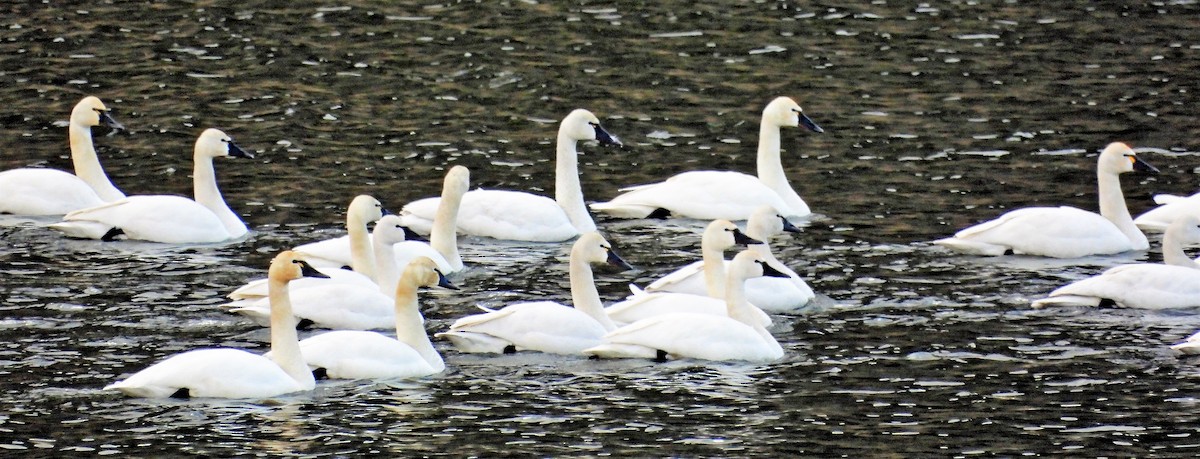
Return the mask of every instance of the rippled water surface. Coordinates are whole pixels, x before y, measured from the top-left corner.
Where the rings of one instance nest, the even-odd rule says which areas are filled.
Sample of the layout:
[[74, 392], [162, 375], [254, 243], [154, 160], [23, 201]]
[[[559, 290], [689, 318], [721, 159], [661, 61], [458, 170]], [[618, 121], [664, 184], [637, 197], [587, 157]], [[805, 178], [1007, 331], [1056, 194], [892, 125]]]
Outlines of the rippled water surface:
[[[70, 108], [85, 94], [100, 96], [130, 132], [109, 136], [97, 128], [97, 147], [110, 178], [127, 193], [190, 193], [190, 148], [200, 129], [219, 126], [257, 158], [217, 162], [221, 189], [254, 231], [247, 239], [222, 245], [185, 247], [65, 240], [43, 227], [54, 220], [5, 217], [0, 237], [0, 454], [236, 455], [663, 456], [1191, 456], [1200, 449], [1199, 362], [1176, 356], [1166, 347], [1200, 327], [1198, 312], [1076, 308], [1032, 310], [1028, 302], [1062, 284], [1122, 262], [1160, 259], [1157, 251], [1068, 261], [954, 256], [925, 242], [1013, 207], [1046, 203], [1095, 208], [1095, 153], [1110, 141], [1128, 141], [1163, 173], [1122, 179], [1133, 212], [1149, 209], [1153, 193], [1190, 193], [1196, 188], [1195, 115], [1200, 46], [1194, 2], [875, 2], [847, 8], [778, 2], [522, 2], [241, 2], [231, 9], [208, 2], [94, 2], [0, 5], [0, 170], [31, 165], [70, 169], [65, 127]], [[817, 214], [799, 235], [775, 239], [776, 252], [820, 293], [819, 302], [802, 314], [776, 317], [775, 332], [788, 354], [776, 364], [598, 361], [535, 354], [493, 357], [460, 354], [438, 341], [449, 366], [443, 375], [416, 381], [321, 383], [315, 392], [251, 401], [150, 401], [124, 398], [98, 389], [171, 353], [206, 345], [264, 349], [266, 331], [216, 308], [231, 289], [261, 274], [273, 253], [293, 245], [343, 233], [344, 206], [358, 193], [372, 193], [392, 208], [437, 192], [448, 165], [470, 166], [474, 186], [552, 192], [555, 124], [573, 108], [588, 108], [627, 143], [625, 149], [582, 147], [581, 174], [588, 201], [607, 200], [618, 188], [701, 167], [753, 171], [758, 117], [767, 100], [792, 95], [827, 132], [784, 131], [784, 163], [793, 184]], [[544, 297], [567, 300], [566, 244], [516, 244], [464, 238], [459, 242], [470, 269], [454, 278], [462, 292], [425, 294], [423, 306], [431, 332], [484, 305]], [[598, 217], [599, 225], [638, 272], [597, 271], [600, 292], [607, 302], [697, 256], [701, 221], [618, 221]]]

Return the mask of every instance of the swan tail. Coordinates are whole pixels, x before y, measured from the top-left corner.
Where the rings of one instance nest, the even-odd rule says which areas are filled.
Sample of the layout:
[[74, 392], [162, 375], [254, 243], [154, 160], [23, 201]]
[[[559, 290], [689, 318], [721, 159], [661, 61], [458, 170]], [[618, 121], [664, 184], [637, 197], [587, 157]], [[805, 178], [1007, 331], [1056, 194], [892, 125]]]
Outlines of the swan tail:
[[1175, 202], [1184, 200], [1187, 197], [1169, 194], [1158, 194], [1153, 196], [1153, 200], [1156, 204], [1163, 205], [1169, 204]]
[[457, 349], [462, 352], [473, 353], [489, 353], [502, 354], [513, 345], [511, 342], [489, 335], [480, 333], [465, 331], [449, 331], [435, 334], [435, 337], [439, 337], [447, 339]]
[[1178, 351], [1183, 354], [1190, 355], [1196, 355], [1200, 354], [1200, 341], [1185, 341], [1171, 346], [1171, 349]]
[[49, 225], [49, 228], [61, 232], [65, 236], [70, 238], [83, 239], [108, 240], [111, 236], [115, 229], [113, 226], [94, 221], [82, 220], [77, 220], [73, 221], [63, 221]]
[[261, 326], [270, 326], [270, 312], [269, 308], [265, 309], [260, 307], [246, 305], [245, 303], [232, 302], [227, 304], [221, 305], [221, 307], [231, 313], [239, 314], [248, 317], [257, 324]]
[[1076, 295], [1058, 295], [1034, 301], [1031, 305], [1034, 308], [1041, 308], [1049, 306], [1099, 306], [1102, 300], [1096, 297]]
[[957, 252], [975, 255], [992, 256], [1001, 256], [1008, 252], [1009, 247], [954, 237], [931, 241], [935, 244]]
[[1144, 231], [1157, 232], [1165, 232], [1170, 223], [1160, 220], [1150, 218], [1150, 213], [1138, 217], [1134, 220], [1134, 224], [1140, 229]]
[[605, 343], [590, 348], [584, 349], [583, 354], [605, 359], [614, 358], [629, 358], [652, 359], [658, 359], [661, 353], [658, 350], [644, 346], [631, 344]]
[[106, 386], [102, 389], [106, 391], [115, 390], [131, 397], [146, 398], [167, 398], [178, 392], [180, 388], [176, 387], [169, 387], [157, 385], [140, 385], [132, 383], [127, 379]]

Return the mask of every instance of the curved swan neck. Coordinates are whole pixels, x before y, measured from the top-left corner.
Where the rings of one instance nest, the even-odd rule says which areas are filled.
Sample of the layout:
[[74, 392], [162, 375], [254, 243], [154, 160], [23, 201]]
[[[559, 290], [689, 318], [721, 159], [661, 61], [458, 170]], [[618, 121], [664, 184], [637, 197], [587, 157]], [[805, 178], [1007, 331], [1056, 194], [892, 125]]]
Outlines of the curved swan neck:
[[89, 185], [104, 201], [111, 202], [125, 197], [125, 195], [113, 185], [101, 166], [95, 151], [90, 127], [85, 126], [71, 122], [69, 126], [69, 139], [72, 161], [75, 175]]
[[766, 186], [776, 192], [791, 209], [778, 209], [789, 214], [806, 214], [810, 212], [808, 206], [792, 188], [783, 169], [781, 159], [781, 140], [780, 127], [768, 122], [764, 113], [764, 118], [760, 125], [759, 141], [757, 153], [757, 174], [760, 181]]
[[376, 263], [367, 231], [366, 222], [359, 218], [354, 212], [350, 211], [347, 216], [347, 227], [351, 256], [351, 266], [353, 270], [379, 283], [379, 279], [376, 275], [375, 267]]
[[757, 319], [752, 313], [753, 306], [748, 302], [745, 293], [745, 278], [741, 276], [733, 275], [728, 276], [725, 288], [725, 297], [728, 316], [734, 319], [757, 328], [762, 326], [757, 323]]
[[212, 157], [198, 154], [194, 156], [193, 183], [193, 192], [195, 201], [212, 211], [220, 220], [232, 237], [239, 237], [247, 232], [246, 226], [237, 215], [229, 208], [217, 186], [215, 170]]
[[615, 323], [607, 316], [595, 285], [592, 268], [589, 263], [573, 256], [569, 263], [571, 294], [574, 307], [588, 315], [601, 324], [608, 332], [616, 329]]
[[707, 294], [713, 298], [723, 298], [725, 295], [725, 265], [724, 254], [722, 250], [712, 247], [704, 247], [702, 243], [702, 264]]
[[440, 372], [445, 368], [444, 361], [432, 344], [424, 327], [424, 320], [419, 310], [417, 291], [419, 286], [406, 276], [399, 281], [395, 294], [395, 320], [397, 340], [406, 344], [418, 352], [431, 367]]
[[296, 381], [307, 388], [315, 387], [315, 381], [311, 372], [304, 360], [299, 345], [298, 335], [296, 329], [298, 322], [293, 314], [289, 291], [288, 282], [272, 279], [268, 279], [268, 294], [271, 307], [270, 318], [271, 359]]
[[1135, 224], [1128, 210], [1121, 188], [1118, 174], [1101, 171], [1097, 173], [1100, 214], [1111, 222], [1124, 234], [1129, 238], [1135, 250], [1146, 250], [1149, 246], [1147, 238]]
[[1187, 255], [1181, 242], [1172, 232], [1170, 227], [1162, 240], [1162, 246], [1163, 260], [1164, 264], [1191, 268], [1200, 269], [1200, 264]]
[[460, 185], [448, 181], [444, 186], [441, 198], [434, 218], [429, 239], [431, 247], [444, 257], [449, 264], [453, 271], [459, 271], [463, 269], [464, 265], [457, 246], [457, 218], [465, 190], [459, 190]]
[[560, 129], [557, 140], [556, 155], [555, 200], [566, 214], [575, 228], [580, 232], [595, 231], [596, 227], [585, 205], [578, 172], [577, 141], [569, 137]]

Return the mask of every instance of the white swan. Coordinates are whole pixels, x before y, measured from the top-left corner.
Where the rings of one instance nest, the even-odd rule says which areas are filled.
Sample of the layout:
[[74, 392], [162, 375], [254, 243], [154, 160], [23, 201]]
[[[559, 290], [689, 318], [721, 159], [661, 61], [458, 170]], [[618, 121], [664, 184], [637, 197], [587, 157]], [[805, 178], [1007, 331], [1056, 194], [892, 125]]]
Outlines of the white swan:
[[1184, 354], [1191, 355], [1200, 354], [1200, 332], [1196, 332], [1181, 342], [1171, 346], [1171, 348]]
[[385, 212], [381, 203], [374, 197], [367, 195], [358, 195], [352, 200], [347, 209], [346, 220], [347, 235], [304, 244], [292, 249], [304, 253], [313, 265], [320, 268], [339, 268], [349, 265], [354, 271], [367, 277], [374, 281], [376, 261], [373, 254], [371, 241], [367, 227], [369, 223], [379, 220]]
[[[318, 268], [321, 272], [327, 275], [328, 279], [305, 278], [293, 282], [288, 286], [292, 291], [334, 283], [347, 283], [369, 288], [377, 288], [383, 293], [390, 296], [395, 293], [395, 285], [400, 275], [395, 260], [394, 250], [395, 244], [405, 241], [407, 230], [396, 215], [385, 215], [377, 221], [372, 232], [373, 259], [376, 263], [374, 273], [379, 282], [365, 275], [351, 270], [330, 268]], [[251, 281], [226, 296], [241, 305], [248, 305], [267, 296], [267, 278]], [[252, 300], [239, 302], [235, 300]]]
[[418, 377], [442, 372], [445, 367], [444, 361], [432, 344], [424, 327], [424, 321], [418, 306], [417, 289], [423, 286], [456, 289], [437, 269], [433, 260], [421, 257], [410, 263], [397, 283], [394, 304], [396, 337], [392, 338], [375, 332], [342, 330], [323, 333], [300, 341], [300, 348], [306, 362], [315, 371], [333, 379], [373, 379]]
[[1168, 195], [1157, 195], [1153, 198], [1159, 206], [1149, 210], [1134, 219], [1134, 223], [1144, 231], [1163, 231], [1175, 220], [1186, 215], [1200, 216], [1200, 192], [1187, 197]]
[[603, 344], [586, 349], [583, 353], [604, 358], [652, 358], [658, 360], [673, 358], [692, 358], [717, 361], [734, 360], [757, 362], [769, 362], [783, 357], [783, 349], [771, 334], [755, 319], [754, 309], [745, 298], [743, 283], [747, 279], [765, 275], [783, 277], [787, 275], [773, 269], [760, 254], [747, 249], [733, 258], [727, 274], [726, 294], [727, 316], [695, 313], [679, 313], [654, 316], [622, 327], [605, 335]]
[[608, 242], [597, 232], [586, 232], [572, 246], [569, 265], [573, 307], [550, 301], [542, 301], [513, 304], [499, 310], [459, 318], [448, 331], [434, 335], [449, 339], [456, 348], [463, 352], [506, 353], [527, 350], [558, 354], [579, 354], [583, 349], [599, 344], [604, 333], [617, 327], [605, 314], [594, 281], [590, 263], [607, 263], [626, 269], [631, 269], [611, 248]]
[[92, 140], [91, 127], [104, 124], [113, 129], [125, 129], [111, 117], [106, 106], [97, 97], [89, 96], [81, 100], [72, 111], [69, 123], [70, 150], [75, 173], [71, 174], [60, 170], [43, 168], [21, 168], [0, 172], [0, 213], [23, 215], [58, 215], [120, 199], [126, 196], [111, 183], [100, 164]]
[[621, 218], [639, 218], [672, 216], [709, 220], [717, 219], [746, 220], [759, 205], [768, 204], [790, 218], [810, 215], [809, 207], [792, 188], [782, 167], [780, 145], [780, 128], [801, 126], [818, 133], [824, 131], [804, 114], [798, 104], [789, 97], [779, 97], [767, 105], [762, 114], [757, 155], [757, 177], [739, 172], [723, 171], [695, 171], [678, 174], [662, 182], [624, 188], [624, 192], [608, 202], [591, 204], [591, 209]]
[[[746, 284], [746, 294], [750, 303], [767, 312], [784, 312], [793, 311], [804, 306], [815, 297], [814, 292], [798, 274], [776, 259], [769, 246], [770, 238], [783, 232], [800, 232], [797, 228], [772, 207], [764, 205], [759, 207], [749, 218], [745, 235], [752, 240], [746, 247], [761, 254], [776, 269], [788, 274], [788, 278], [760, 277], [748, 280]], [[724, 273], [723, 268], [725, 264], [723, 250], [704, 251], [704, 259], [682, 268], [654, 282], [646, 288], [646, 292], [676, 292], [700, 295], [705, 294], [718, 299], [723, 298]]]
[[[456, 225], [460, 233], [499, 239], [541, 242], [554, 242], [567, 240], [596, 228], [585, 206], [579, 178], [577, 145], [579, 141], [596, 140], [602, 144], [620, 144], [619, 140], [603, 129], [597, 117], [587, 110], [575, 109], [561, 121], [557, 137], [555, 200], [529, 193], [503, 190], [473, 190], [464, 194]], [[404, 207], [405, 222], [419, 232], [428, 231], [438, 206], [439, 198], [427, 198], [412, 202]]]
[[1011, 211], [994, 220], [981, 223], [959, 231], [954, 237], [936, 240], [934, 243], [959, 252], [978, 255], [998, 256], [1008, 253], [1064, 258], [1121, 253], [1132, 250], [1146, 250], [1149, 246], [1147, 239], [1134, 223], [1124, 200], [1119, 181], [1119, 174], [1134, 171], [1157, 172], [1157, 169], [1137, 157], [1135, 152], [1125, 143], [1111, 143], [1099, 155], [1097, 171], [1100, 209], [1099, 214], [1072, 207], [1031, 207]]
[[296, 319], [291, 313], [287, 283], [306, 275], [313, 276], [321, 275], [301, 260], [295, 252], [285, 251], [274, 257], [269, 272], [271, 287], [271, 358], [237, 349], [223, 348], [194, 350], [178, 354], [138, 372], [119, 382], [106, 386], [104, 390], [117, 390], [131, 396], [142, 397], [200, 397], [245, 398], [271, 397], [292, 392], [311, 390], [315, 387], [315, 381], [301, 354], [295, 327]]
[[[684, 267], [656, 281], [643, 292], [634, 288], [634, 295], [605, 309], [606, 313], [615, 323], [626, 324], [656, 315], [679, 312], [695, 312], [722, 315], [728, 313], [724, 298], [725, 270], [724, 251], [739, 244], [748, 245], [760, 242], [739, 231], [735, 224], [727, 220], [719, 219], [712, 222], [707, 226], [701, 238], [702, 260]], [[758, 310], [759, 320], [765, 327], [771, 325], [771, 318]]]
[[210, 128], [203, 131], [195, 143], [193, 181], [195, 200], [179, 196], [163, 195], [132, 196], [110, 203], [71, 212], [64, 216], [64, 221], [49, 226], [71, 237], [98, 239], [110, 239], [119, 233], [131, 239], [165, 243], [214, 243], [242, 237], [249, 231], [244, 223], [226, 204], [217, 186], [212, 158], [228, 156], [250, 158], [254, 157], [240, 148], [222, 131]]
[[1035, 308], [1054, 305], [1102, 306], [1115, 305], [1134, 308], [1159, 309], [1194, 307], [1200, 306], [1200, 266], [1183, 252], [1184, 244], [1200, 244], [1200, 217], [1189, 216], [1175, 221], [1165, 234], [1163, 243], [1164, 261], [1172, 264], [1141, 263], [1120, 265], [1109, 269], [1099, 275], [1084, 279], [1054, 290], [1047, 298], [1036, 300], [1031, 304]]
[[[470, 174], [468, 168], [461, 166], [454, 166], [448, 171], [444, 180], [442, 195], [438, 202], [438, 208], [433, 220], [429, 243], [417, 240], [401, 242], [393, 249], [396, 271], [401, 272], [410, 260], [422, 256], [430, 258], [438, 264], [439, 271], [447, 274], [460, 271], [465, 268], [458, 250], [456, 229], [456, 224], [463, 196], [468, 191]], [[303, 246], [295, 248], [304, 252], [315, 251], [322, 261], [322, 265], [346, 265], [351, 254], [349, 247], [349, 237], [342, 237]], [[414, 221], [412, 215], [405, 212], [399, 216], [401, 226], [412, 229]], [[426, 221], [416, 220], [417, 225], [427, 225]], [[391, 290], [389, 281], [380, 284]], [[409, 236], [416, 236], [416, 230]]]

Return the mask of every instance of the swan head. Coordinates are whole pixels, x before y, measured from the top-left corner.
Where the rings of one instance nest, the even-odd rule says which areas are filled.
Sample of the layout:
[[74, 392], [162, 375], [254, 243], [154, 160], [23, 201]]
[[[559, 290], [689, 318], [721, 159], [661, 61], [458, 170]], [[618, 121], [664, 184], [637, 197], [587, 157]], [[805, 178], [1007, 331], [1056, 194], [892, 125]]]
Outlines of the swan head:
[[88, 96], [83, 99], [73, 108], [70, 120], [71, 123], [87, 127], [97, 126], [102, 124], [114, 130], [125, 130], [125, 127], [111, 117], [109, 110], [100, 99], [94, 96]]
[[197, 156], [201, 156], [209, 158], [224, 157], [230, 157], [253, 158], [253, 155], [237, 146], [230, 137], [220, 130], [212, 128], [209, 128], [202, 132], [195, 144], [195, 152]]
[[396, 215], [385, 215], [376, 222], [372, 232], [374, 244], [395, 244], [409, 239], [408, 235], [412, 230], [403, 225], [402, 218]]
[[1170, 239], [1183, 246], [1200, 244], [1200, 216], [1189, 214], [1176, 219], [1167, 229], [1164, 235], [1164, 239]]
[[299, 252], [289, 250], [281, 252], [272, 261], [269, 268], [268, 274], [269, 280], [287, 282], [305, 277], [328, 278], [328, 276], [317, 270], [303, 260], [303, 255]]
[[450, 191], [459, 195], [466, 193], [469, 189], [470, 177], [470, 173], [468, 168], [460, 165], [456, 165], [447, 172], [444, 182], [444, 186], [443, 195], [447, 195], [446, 191]]
[[623, 271], [633, 269], [633, 267], [626, 262], [612, 249], [611, 244], [597, 232], [587, 232], [580, 236], [580, 237], [573, 246], [571, 254], [572, 259], [585, 261], [588, 263], [606, 263], [618, 267]]
[[619, 139], [606, 131], [602, 126], [598, 118], [588, 110], [582, 109], [576, 109], [563, 119], [560, 126], [559, 134], [576, 141], [596, 140], [602, 145], [610, 145], [623, 146]]
[[363, 222], [364, 225], [369, 222], [373, 222], [379, 220], [384, 215], [389, 213], [383, 207], [380, 201], [373, 197], [368, 195], [358, 195], [353, 199], [348, 208], [348, 219]]
[[794, 225], [772, 206], [768, 205], [761, 205], [753, 212], [747, 222], [747, 233], [765, 239], [783, 232], [792, 232], [797, 233], [801, 232], [799, 228]]
[[1159, 173], [1158, 169], [1138, 157], [1136, 152], [1132, 148], [1126, 144], [1121, 142], [1115, 142], [1108, 145], [1100, 154], [1098, 168], [1100, 172], [1116, 174], [1135, 171], [1154, 173]]
[[732, 222], [728, 220], [721, 219], [712, 221], [707, 227], [702, 237], [702, 245], [719, 250], [723, 251], [737, 245], [744, 245], [760, 244], [764, 242], [748, 236], [744, 233]]
[[780, 127], [794, 127], [801, 126], [813, 132], [820, 133], [825, 132], [817, 124], [804, 114], [799, 104], [789, 97], [778, 97], [768, 104], [763, 112], [763, 122], [773, 124]]
[[[401, 277], [403, 283], [406, 279], [413, 282], [418, 286], [431, 287], [440, 287], [458, 291], [458, 287], [454, 285], [438, 270], [435, 262], [431, 259], [427, 257], [417, 257], [409, 263]], [[402, 297], [398, 293], [397, 298]]]
[[749, 250], [745, 250], [736, 255], [727, 268], [727, 276], [733, 278], [748, 279], [758, 277], [775, 277], [786, 278], [790, 276], [771, 266], [765, 258], [759, 253]]

